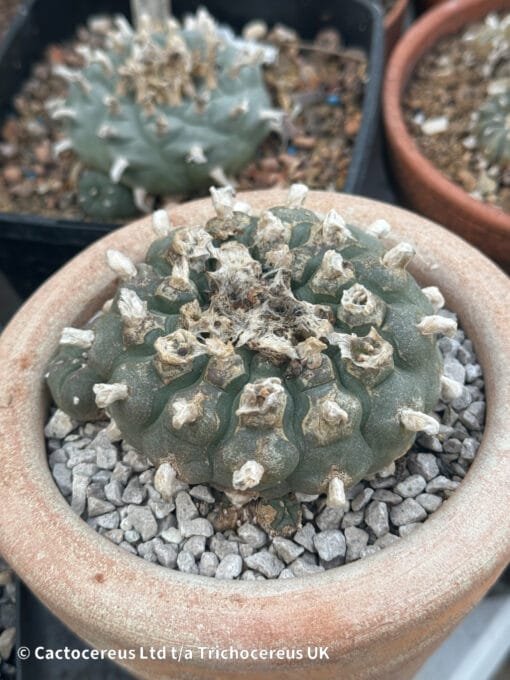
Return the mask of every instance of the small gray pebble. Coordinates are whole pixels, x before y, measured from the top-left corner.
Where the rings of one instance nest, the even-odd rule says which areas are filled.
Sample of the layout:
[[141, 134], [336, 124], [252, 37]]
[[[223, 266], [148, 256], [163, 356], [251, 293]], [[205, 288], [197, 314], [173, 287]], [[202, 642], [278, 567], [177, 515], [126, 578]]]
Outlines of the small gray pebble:
[[249, 523], [245, 523], [238, 528], [237, 533], [240, 538], [255, 549], [258, 549], [267, 544], [267, 534], [261, 529]]
[[378, 548], [383, 549], [399, 541], [401, 538], [391, 533], [387, 533], [376, 540], [373, 545]]
[[[69, 457], [67, 461], [67, 468], [73, 468], [80, 464], [86, 463], [87, 464], [95, 464], [96, 458], [95, 450], [86, 448], [87, 449], [83, 449], [73, 450]], [[97, 466], [96, 468], [93, 472], [97, 471]]]
[[199, 558], [205, 550], [206, 544], [206, 538], [203, 536], [192, 536], [183, 543], [182, 549], [191, 553], [195, 558]]
[[135, 476], [130, 480], [123, 493], [122, 498], [123, 502], [127, 504], [135, 504], [139, 505], [144, 501], [146, 496], [146, 492], [145, 488], [141, 486], [137, 476]]
[[472, 400], [472, 396], [469, 390], [464, 386], [462, 392], [461, 396], [453, 400], [451, 403], [452, 408], [457, 411], [461, 411], [466, 408], [471, 404]]
[[326, 506], [317, 518], [316, 524], [320, 531], [338, 529], [340, 526], [341, 521], [345, 513], [345, 510], [341, 508], [334, 508]]
[[[379, 501], [372, 501], [365, 511], [365, 522], [375, 535], [378, 538], [384, 535], [389, 531], [388, 510], [387, 506], [383, 503]], [[396, 505], [393, 509], [400, 507], [400, 505]]]
[[281, 560], [267, 550], [262, 550], [245, 559], [245, 562], [248, 567], [263, 574], [266, 578], [273, 578], [277, 577], [285, 566]]
[[104, 536], [108, 538], [109, 540], [118, 545], [121, 543], [124, 538], [124, 533], [122, 530], [117, 528], [118, 529], [107, 530], [104, 534]]
[[293, 538], [294, 542], [302, 546], [307, 550], [311, 552], [316, 552], [314, 542], [314, 538], [316, 534], [315, 528], [311, 523], [307, 523], [301, 528], [296, 531]]
[[418, 453], [410, 456], [408, 466], [412, 473], [421, 475], [428, 482], [439, 474], [439, 469], [436, 457], [432, 454], [428, 453]]
[[466, 366], [466, 383], [472, 383], [477, 379], [481, 377], [482, 373], [481, 368], [479, 364], [470, 364]]
[[195, 519], [183, 521], [178, 525], [183, 537], [187, 538], [191, 536], [201, 536], [210, 537], [213, 535], [214, 531], [212, 524], [206, 518], [195, 518]]
[[425, 510], [417, 501], [412, 498], [407, 498], [399, 505], [390, 509], [390, 517], [393, 524], [398, 527], [409, 523], [422, 521], [426, 518], [427, 514]]
[[374, 544], [373, 545], [369, 545], [362, 549], [360, 553], [360, 559], [363, 559], [370, 556], [375, 554], [381, 550], [381, 547]]
[[127, 542], [131, 543], [135, 543], [139, 541], [141, 537], [140, 536], [139, 532], [133, 529], [131, 529], [124, 532], [124, 537]]
[[100, 515], [103, 515], [112, 511], [115, 510], [115, 506], [111, 503], [105, 500], [100, 499], [93, 496], [88, 496], [87, 509], [89, 517], [96, 517]]
[[437, 436], [430, 435], [422, 433], [417, 436], [417, 443], [427, 449], [436, 453], [440, 453], [442, 450], [442, 446], [441, 442]]
[[132, 473], [131, 468], [124, 463], [120, 462], [115, 465], [112, 474], [112, 480], [118, 480], [122, 485], [126, 485]]
[[356, 512], [347, 512], [342, 519], [341, 528], [344, 529], [350, 526], [358, 526], [362, 524], [364, 519], [364, 514], [363, 510]]
[[114, 509], [114, 511], [98, 516], [95, 518], [98, 526], [107, 529], [114, 529], [119, 528], [120, 518], [118, 511]]
[[453, 481], [442, 475], [440, 475], [428, 483], [426, 489], [427, 493], [433, 494], [442, 491], [454, 491], [459, 485], [459, 483]]
[[59, 409], [57, 409], [48, 422], [44, 430], [44, 433], [47, 438], [63, 439], [65, 437], [76, 428], [77, 423], [70, 418], [66, 413]]
[[396, 505], [402, 502], [402, 496], [395, 493], [386, 489], [377, 489], [371, 499], [376, 500], [386, 503], [388, 505]]
[[220, 560], [224, 558], [227, 554], [239, 554], [239, 547], [237, 542], [228, 541], [220, 534], [216, 534], [211, 537], [210, 542], [210, 550], [214, 552]]
[[149, 500], [148, 505], [151, 509], [157, 519], [161, 520], [168, 516], [173, 510], [175, 506], [173, 504], [160, 499], [161, 500]]
[[414, 497], [423, 491], [427, 482], [420, 474], [415, 474], [408, 477], [404, 480], [398, 483], [394, 488], [395, 492], [405, 498]]
[[143, 542], [147, 541], [154, 537], [157, 533], [158, 528], [156, 520], [151, 510], [146, 506], [129, 505], [128, 517], [132, 524], [133, 528], [139, 532]]
[[123, 458], [123, 462], [131, 468], [135, 473], [139, 473], [144, 471], [148, 469], [151, 465], [147, 458], [138, 453], [134, 449], [130, 449], [124, 454]]
[[195, 498], [200, 501], [208, 503], [214, 503], [214, 497], [208, 487], [204, 485], [196, 485], [198, 486], [191, 487], [189, 492], [191, 497]]
[[177, 551], [172, 545], [166, 544], [161, 544], [159, 543], [154, 546], [154, 552], [159, 563], [163, 566], [170, 568], [175, 568], [177, 561]]
[[85, 510], [87, 499], [87, 489], [89, 482], [89, 478], [84, 475], [73, 475], [72, 486], [71, 508], [77, 515], [81, 515]]
[[312, 564], [305, 560], [301, 557], [298, 557], [289, 567], [291, 571], [295, 577], [299, 577], [311, 575], [317, 573], [323, 572], [326, 570], [323, 566], [316, 564]]
[[328, 562], [338, 557], [344, 557], [346, 552], [346, 539], [341, 531], [332, 529], [328, 529], [316, 534], [314, 538], [314, 544], [320, 558]]
[[354, 561], [360, 558], [362, 552], [368, 544], [369, 536], [367, 532], [356, 527], [347, 527], [344, 532], [346, 544], [346, 562]]
[[65, 463], [60, 462], [54, 464], [52, 472], [54, 479], [57, 484], [61, 493], [66, 496], [72, 493], [72, 477], [71, 470], [67, 468]]
[[455, 380], [461, 384], [464, 384], [466, 380], [466, 375], [467, 367], [463, 366], [458, 360], [450, 355], [446, 355], [444, 359], [444, 367], [443, 371], [445, 376], [451, 379]]
[[160, 533], [161, 537], [166, 541], [170, 543], [179, 544], [182, 542], [183, 538], [181, 532], [175, 527], [170, 527]]
[[51, 469], [53, 469], [56, 464], [61, 463], [66, 463], [68, 456], [63, 448], [59, 448], [50, 453], [48, 457], [48, 461]]
[[422, 526], [422, 523], [418, 522], [414, 523], [412, 523], [405, 525], [399, 527], [399, 533], [400, 537], [404, 538], [412, 533], [421, 526]]
[[113, 470], [118, 461], [118, 453], [116, 448], [108, 442], [105, 442], [106, 437], [100, 439], [96, 448], [96, 463], [100, 468], [108, 470]]
[[294, 574], [290, 568], [284, 568], [280, 573], [278, 578], [280, 579], [284, 579], [295, 578]]
[[460, 454], [462, 448], [462, 444], [460, 440], [456, 438], [452, 438], [444, 441], [444, 451], [449, 454]]
[[238, 545], [239, 551], [239, 553], [243, 559], [251, 555], [255, 552], [255, 548], [252, 546], [248, 544], [244, 543], [239, 543]]
[[237, 578], [241, 573], [243, 566], [243, 561], [240, 555], [231, 554], [225, 556], [220, 562], [216, 570], [215, 578], [225, 580], [231, 580]]
[[199, 514], [196, 506], [193, 502], [188, 492], [184, 491], [180, 491], [175, 498], [176, 514], [178, 526], [183, 522], [197, 518]]
[[136, 549], [129, 543], [125, 541], [123, 541], [118, 545], [126, 551], [131, 553], [132, 554], [136, 555], [137, 553]]
[[442, 504], [442, 499], [436, 495], [427, 493], [422, 493], [416, 497], [416, 501], [429, 513], [435, 512]]
[[194, 556], [188, 551], [184, 550], [178, 554], [176, 563], [179, 570], [184, 573], [193, 574], [198, 574], [198, 568], [195, 562]]
[[219, 563], [218, 557], [212, 552], [206, 551], [201, 554], [199, 565], [199, 571], [200, 575], [205, 576], [214, 577]]
[[272, 544], [278, 557], [288, 564], [292, 562], [300, 556], [304, 552], [304, 547], [288, 539], [278, 536], [273, 539]]
[[477, 440], [471, 437], [468, 437], [463, 440], [461, 449], [460, 456], [463, 460], [469, 461], [473, 461], [480, 444]]
[[356, 512], [364, 508], [368, 503], [371, 499], [374, 494], [374, 490], [370, 487], [366, 487], [359, 493], [358, 493], [351, 503], [351, 507], [352, 511]]

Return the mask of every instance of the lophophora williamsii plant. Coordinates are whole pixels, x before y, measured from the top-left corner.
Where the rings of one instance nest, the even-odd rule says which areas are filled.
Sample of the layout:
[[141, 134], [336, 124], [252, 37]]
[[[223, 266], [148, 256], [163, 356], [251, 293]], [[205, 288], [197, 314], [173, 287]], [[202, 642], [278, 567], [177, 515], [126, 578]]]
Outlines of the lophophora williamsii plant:
[[[119, 183], [132, 189], [136, 205], [143, 210], [149, 203], [147, 195], [187, 195], [208, 187], [212, 182], [224, 184], [253, 158], [258, 147], [270, 131], [281, 126], [282, 112], [273, 108], [264, 80], [262, 63], [275, 58], [276, 50], [235, 36], [229, 29], [219, 26], [204, 8], [189, 16], [181, 24], [173, 17], [163, 20], [142, 12], [134, 29], [123, 16], [116, 17], [112, 28], [107, 31], [105, 50], [81, 46], [85, 67], [74, 70], [58, 65], [55, 73], [70, 82], [67, 100], [53, 104], [52, 116], [62, 121], [68, 136], [57, 143], [56, 153], [72, 148], [86, 167], [105, 174], [88, 177], [81, 187], [80, 204], [92, 215], [107, 218], [122, 217], [131, 208], [131, 197], [111, 186]], [[157, 0], [161, 9], [169, 0]]]
[[510, 80], [505, 91], [490, 96], [480, 109], [476, 118], [476, 132], [479, 146], [489, 163], [506, 167], [510, 166]]
[[499, 15], [491, 12], [486, 18], [484, 22], [476, 25], [468, 30], [463, 37], [467, 47], [465, 58], [469, 60], [483, 60], [482, 73], [487, 82], [487, 98], [480, 108], [473, 114], [472, 129], [473, 134], [465, 142], [468, 147], [475, 146], [481, 151], [484, 165], [492, 166], [491, 172], [501, 174], [510, 165], [510, 65], [508, 59], [510, 47], [510, 14]]
[[224, 492], [237, 505], [262, 496], [266, 522], [277, 530], [289, 524], [285, 504], [294, 493], [325, 494], [330, 507], [345, 504], [345, 489], [367, 476], [391, 474], [392, 462], [410, 449], [417, 432], [438, 433], [440, 423], [429, 414], [442, 392], [444, 399], [459, 396], [460, 385], [443, 376], [436, 335], [456, 333], [456, 322], [437, 313], [444, 301], [437, 287], [421, 289], [405, 268], [414, 255], [411, 245], [401, 242], [386, 251], [382, 243], [390, 225], [379, 219], [365, 231], [347, 224], [335, 210], [320, 215], [301, 207], [308, 188], [299, 184], [291, 186], [286, 204], [252, 216], [248, 205], [235, 203], [232, 188], [210, 189], [217, 216], [200, 226], [171, 229], [166, 211], [154, 212], [153, 223], [158, 239], [150, 246], [145, 261], [136, 265], [119, 251], [107, 251], [108, 263], [120, 279], [116, 294], [87, 329], [65, 328], [58, 352], [49, 365], [47, 380], [56, 404], [69, 415], [82, 421], [104, 417], [105, 409], [125, 440], [172, 476], [191, 484], [207, 483]]

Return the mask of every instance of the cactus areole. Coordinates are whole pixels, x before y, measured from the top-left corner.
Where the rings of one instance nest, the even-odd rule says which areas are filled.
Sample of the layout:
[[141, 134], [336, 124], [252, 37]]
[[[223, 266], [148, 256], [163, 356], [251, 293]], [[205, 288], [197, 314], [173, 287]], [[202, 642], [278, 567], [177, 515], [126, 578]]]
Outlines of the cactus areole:
[[101, 418], [105, 408], [126, 440], [156, 464], [169, 463], [179, 478], [191, 484], [209, 483], [241, 502], [254, 497], [278, 498], [290, 492], [327, 493], [329, 505], [342, 506], [345, 488], [367, 476], [382, 472], [410, 448], [418, 431], [436, 434], [440, 424], [428, 414], [440, 395], [458, 396], [458, 385], [442, 377], [442, 363], [436, 343], [437, 333], [455, 333], [455, 322], [436, 313], [445, 301], [436, 287], [421, 290], [406, 269], [414, 250], [404, 242], [386, 250], [381, 242], [389, 225], [380, 219], [364, 231], [348, 224], [333, 210], [321, 216], [302, 207], [307, 187], [292, 185], [286, 206], [275, 207], [254, 217], [246, 204], [235, 203], [231, 188], [211, 189], [217, 216], [201, 226], [171, 229], [166, 211], [154, 212], [153, 225], [159, 237], [150, 247], [144, 262], [136, 265], [119, 251], [108, 251], [106, 258], [121, 280], [114, 297], [87, 329], [64, 328], [59, 349], [48, 368], [48, 383], [56, 404], [79, 421]]
[[152, 194], [189, 194], [215, 183], [225, 182], [226, 177], [236, 173], [253, 158], [258, 147], [271, 130], [280, 127], [282, 112], [271, 108], [271, 99], [264, 82], [262, 63], [275, 58], [276, 49], [238, 38], [228, 29], [218, 26], [203, 8], [181, 24], [172, 18], [164, 25], [152, 23], [146, 14], [135, 31], [124, 17], [117, 17], [115, 27], [106, 37], [106, 50], [83, 47], [79, 50], [85, 61], [84, 69], [73, 70], [58, 65], [54, 72], [70, 83], [67, 99], [52, 110], [52, 116], [62, 121], [68, 136], [56, 145], [56, 153], [73, 148], [85, 165], [108, 174], [113, 182], [125, 184], [135, 190]]

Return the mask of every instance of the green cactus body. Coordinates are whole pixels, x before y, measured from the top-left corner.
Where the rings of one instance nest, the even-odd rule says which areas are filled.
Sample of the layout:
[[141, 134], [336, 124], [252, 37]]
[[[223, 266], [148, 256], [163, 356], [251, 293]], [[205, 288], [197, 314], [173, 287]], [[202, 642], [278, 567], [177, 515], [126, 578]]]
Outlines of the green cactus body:
[[438, 332], [455, 332], [455, 323], [435, 313], [443, 301], [437, 288], [421, 290], [405, 268], [413, 253], [409, 244], [399, 244], [386, 252], [377, 235], [388, 225], [380, 220], [367, 232], [349, 225], [333, 210], [323, 217], [301, 207], [306, 187], [293, 185], [287, 206], [273, 208], [255, 217], [243, 211], [245, 206], [234, 206], [230, 189], [212, 190], [218, 216], [202, 227], [170, 230], [166, 212], [154, 213], [155, 230], [162, 236], [150, 246], [145, 262], [136, 266], [115, 250], [107, 255], [111, 266], [122, 277], [116, 296], [88, 330], [65, 329], [58, 352], [48, 369], [48, 383], [55, 401], [65, 412], [80, 420], [99, 418], [105, 407], [126, 440], [156, 463], [169, 462], [181, 479], [189, 483], [209, 483], [231, 494], [238, 502], [257, 496], [276, 499], [291, 491], [312, 494], [327, 492], [330, 505], [342, 505], [344, 488], [386, 467], [410, 448], [418, 430], [437, 433], [438, 421], [424, 414], [435, 406], [440, 390], [442, 365], [435, 337]]
[[479, 111], [476, 124], [476, 132], [478, 140], [478, 145], [490, 163], [498, 163], [505, 165], [510, 163], [510, 88], [506, 92], [492, 96], [486, 102]]
[[261, 64], [268, 49], [235, 38], [225, 29], [221, 29], [203, 9], [194, 17], [189, 17], [182, 27], [172, 19], [165, 28], [146, 26], [135, 32], [123, 18], [117, 18], [117, 30], [109, 34], [109, 51], [81, 49], [87, 65], [80, 72], [57, 67], [55, 72], [71, 82], [65, 106], [55, 109], [52, 116], [63, 120], [69, 137], [57, 149], [72, 148], [87, 166], [109, 174], [113, 181], [156, 195], [176, 194], [185, 195], [209, 186], [212, 178], [217, 182], [238, 171], [253, 158], [259, 145], [280, 119], [280, 112], [271, 109], [271, 99], [264, 83]]
[[89, 170], [85, 170], [81, 175], [78, 182], [79, 203], [85, 213], [91, 217], [102, 220], [121, 220], [131, 217], [137, 213], [137, 208], [133, 199], [133, 195], [129, 188], [111, 181], [108, 176], [100, 172]]

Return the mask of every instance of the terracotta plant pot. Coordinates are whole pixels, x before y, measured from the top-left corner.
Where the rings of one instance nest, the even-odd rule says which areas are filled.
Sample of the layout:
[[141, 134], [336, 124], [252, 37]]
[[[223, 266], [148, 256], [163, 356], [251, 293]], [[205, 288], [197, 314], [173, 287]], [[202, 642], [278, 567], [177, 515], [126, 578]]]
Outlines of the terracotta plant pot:
[[384, 20], [385, 40], [385, 50], [386, 58], [388, 58], [402, 33], [405, 16], [409, 5], [409, 0], [397, 0], [391, 10], [386, 16]]
[[425, 15], [407, 32], [394, 51], [386, 72], [383, 94], [383, 113], [391, 160], [396, 180], [405, 200], [412, 208], [458, 233], [505, 267], [510, 268], [510, 215], [473, 198], [459, 186], [447, 179], [421, 152], [406, 126], [401, 102], [403, 94], [416, 66], [426, 53], [434, 47], [441, 38], [461, 30], [468, 24], [480, 20], [491, 11], [510, 9], [509, 0], [450, 0]]
[[[110, 296], [114, 277], [104, 262], [106, 248], [119, 248], [137, 261], [142, 258], [152, 235], [148, 218], [108, 235], [83, 252], [40, 288], [13, 319], [0, 340], [0, 408], [2, 521], [0, 525], [0, 552], [34, 593], [78, 635], [97, 648], [111, 649], [168, 648], [167, 660], [133, 658], [123, 663], [139, 678], [279, 680], [312, 677], [319, 680], [403, 680], [410, 677], [495, 581], [510, 558], [508, 511], [510, 504], [510, 363], [510, 332], [503, 300], [510, 298], [510, 281], [489, 261], [462, 240], [434, 224], [395, 207], [360, 198], [324, 192], [310, 192], [306, 207], [322, 211], [335, 207], [349, 222], [366, 225], [381, 217], [392, 223], [395, 235], [413, 243], [418, 251], [413, 270], [422, 285], [439, 285], [475, 345], [485, 376], [489, 409], [483, 441], [473, 465], [458, 491], [418, 531], [372, 557], [307, 578], [273, 581], [232, 582], [187, 575], [157, 566], [127, 553], [98, 534], [74, 514], [55, 486], [47, 462], [43, 433], [49, 403], [43, 376], [63, 326], [81, 324]], [[295, 649], [327, 645], [329, 661], [227, 660], [201, 661], [197, 647], [227, 649], [231, 647], [250, 650]], [[174, 224], [196, 224], [214, 214], [208, 199], [179, 206], [171, 213]], [[285, 201], [281, 190], [240, 195], [258, 210]], [[196, 651], [194, 661], [171, 660], [171, 648], [181, 649]]]

